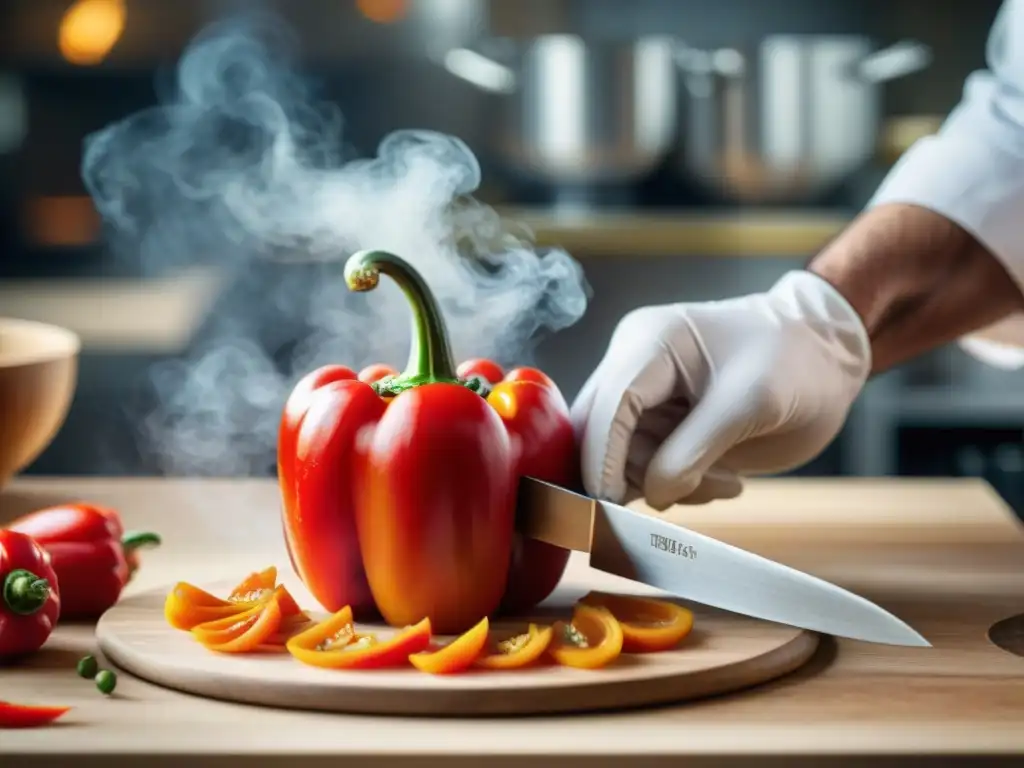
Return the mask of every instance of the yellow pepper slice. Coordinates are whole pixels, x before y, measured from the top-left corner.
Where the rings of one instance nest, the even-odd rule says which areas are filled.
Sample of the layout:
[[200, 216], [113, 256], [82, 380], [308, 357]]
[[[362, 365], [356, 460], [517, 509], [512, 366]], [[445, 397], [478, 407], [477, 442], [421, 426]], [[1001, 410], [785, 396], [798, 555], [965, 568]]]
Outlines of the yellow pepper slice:
[[691, 611], [670, 601], [643, 597], [614, 594], [594, 591], [584, 596], [580, 602], [587, 605], [604, 607], [610, 610], [619, 622], [623, 633], [622, 652], [635, 653], [664, 651], [677, 646], [691, 631], [693, 624], [693, 615]]
[[506, 670], [526, 667], [540, 660], [552, 641], [553, 629], [547, 626], [542, 628], [531, 623], [526, 632], [496, 642], [491, 649], [476, 659], [473, 666], [494, 670]]
[[300, 661], [313, 666], [337, 669], [365, 669], [400, 666], [408, 663], [408, 656], [423, 650], [430, 644], [431, 630], [429, 619], [424, 620], [395, 634], [386, 640], [380, 641], [375, 635], [358, 633], [353, 625], [351, 608], [346, 606], [325, 620], [289, 639], [286, 644], [287, 651]]
[[434, 651], [423, 651], [409, 655], [409, 662], [421, 671], [433, 674], [451, 674], [464, 671], [472, 666], [483, 650], [488, 637], [489, 622], [486, 617], [477, 624], [451, 642]]
[[623, 641], [622, 627], [607, 608], [582, 604], [576, 605], [571, 622], [557, 621], [553, 628], [553, 637], [548, 650], [550, 656], [561, 665], [587, 669], [602, 668], [614, 661], [621, 653]]

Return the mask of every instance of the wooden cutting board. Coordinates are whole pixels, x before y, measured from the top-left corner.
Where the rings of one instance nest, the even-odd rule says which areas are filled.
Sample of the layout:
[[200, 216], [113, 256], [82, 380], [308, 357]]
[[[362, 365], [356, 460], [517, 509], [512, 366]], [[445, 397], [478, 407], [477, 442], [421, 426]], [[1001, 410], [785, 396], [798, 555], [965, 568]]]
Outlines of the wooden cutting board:
[[[441, 677], [409, 669], [370, 671], [325, 670], [302, 664], [287, 654], [215, 654], [194, 641], [189, 633], [169, 627], [162, 612], [169, 586], [122, 600], [102, 617], [95, 632], [101, 651], [116, 666], [143, 679], [173, 689], [217, 699], [276, 707], [387, 715], [489, 716], [588, 711], [676, 702], [746, 688], [779, 677], [796, 669], [811, 657], [819, 644], [817, 634], [688, 604], [695, 616], [693, 629], [675, 650], [656, 653], [623, 655], [615, 664], [600, 670], [585, 670], [549, 665], [527, 670], [474, 672]], [[547, 623], [570, 616], [573, 603], [590, 589], [605, 589], [608, 584], [595, 584], [594, 570], [570, 566], [560, 588], [529, 619]], [[304, 608], [317, 605], [289, 570], [280, 568], [281, 579]], [[218, 595], [226, 595], [234, 584], [223, 582], [198, 586]], [[493, 622], [494, 631], [523, 627], [523, 621]], [[364, 630], [386, 635], [390, 629], [365, 625]], [[658, 594], [640, 586], [619, 592]]]

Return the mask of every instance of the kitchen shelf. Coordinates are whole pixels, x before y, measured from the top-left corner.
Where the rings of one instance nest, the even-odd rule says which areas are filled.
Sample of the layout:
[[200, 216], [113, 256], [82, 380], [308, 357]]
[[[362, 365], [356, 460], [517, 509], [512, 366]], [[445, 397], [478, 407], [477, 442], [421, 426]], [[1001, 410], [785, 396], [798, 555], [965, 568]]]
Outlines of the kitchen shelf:
[[559, 246], [578, 257], [613, 256], [707, 256], [753, 258], [790, 258], [816, 252], [846, 227], [853, 217], [853, 213], [796, 209], [764, 211], [741, 210], [733, 211], [684, 209], [678, 210], [569, 210], [505, 207], [496, 208], [506, 221], [527, 227], [540, 245]]
[[80, 336], [85, 350], [128, 353], [137, 351], [175, 353], [184, 350], [224, 287], [224, 277], [218, 270], [198, 268], [163, 277], [148, 279], [121, 279], [91, 278], [60, 280], [51, 279], [0, 281], [0, 313], [6, 316], [51, 323], [68, 328]]
[[978, 424], [982, 422], [1002, 423], [1007, 420], [1024, 419], [1024, 392], [1017, 391], [989, 390], [979, 388], [925, 387], [910, 387], [901, 392], [883, 395], [873, 404], [874, 408], [888, 410], [893, 417], [904, 423], [911, 422], [922, 426], [943, 425]]

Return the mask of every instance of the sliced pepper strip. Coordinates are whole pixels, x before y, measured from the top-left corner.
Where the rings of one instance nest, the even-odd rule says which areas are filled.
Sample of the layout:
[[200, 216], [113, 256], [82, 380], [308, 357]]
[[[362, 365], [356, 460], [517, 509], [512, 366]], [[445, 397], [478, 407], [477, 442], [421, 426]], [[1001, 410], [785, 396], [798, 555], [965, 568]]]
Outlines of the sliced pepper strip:
[[518, 669], [534, 663], [540, 659], [549, 646], [553, 636], [552, 627], [539, 627], [531, 622], [526, 633], [518, 634], [495, 643], [493, 648], [476, 659], [473, 666], [486, 669], [497, 670]]
[[263, 643], [259, 650], [270, 652], [282, 653], [286, 652], [286, 644], [288, 640], [309, 628], [309, 624], [313, 621], [306, 614], [286, 616], [282, 607], [282, 619], [278, 630]]
[[266, 599], [273, 597], [279, 604], [281, 608], [282, 617], [295, 622], [304, 623], [310, 621], [308, 614], [299, 606], [297, 602], [284, 585], [278, 585]]
[[264, 605], [259, 604], [239, 613], [197, 625], [190, 630], [194, 637], [205, 645], [210, 644], [217, 644], [241, 635], [246, 629], [251, 628], [263, 613]]
[[0, 700], [0, 729], [13, 728], [27, 728], [36, 727], [48, 724], [58, 719], [72, 708], [68, 706], [52, 706], [24, 705]]
[[254, 606], [240, 615], [227, 618], [194, 627], [191, 632], [206, 648], [223, 653], [242, 653], [254, 651], [262, 645], [279, 629], [282, 617], [280, 603], [275, 599], [271, 599]]
[[277, 570], [275, 566], [271, 566], [263, 570], [251, 573], [233, 589], [228, 598], [229, 602], [254, 602], [265, 596], [277, 586]]
[[608, 608], [577, 603], [571, 622], [555, 622], [552, 642], [547, 651], [560, 665], [589, 669], [601, 668], [608, 665], [620, 655], [623, 642], [622, 627]]
[[309, 617], [283, 585], [274, 586], [277, 575], [276, 567], [272, 566], [262, 571], [253, 573], [248, 576], [233, 589], [228, 599], [222, 599], [187, 582], [178, 582], [171, 591], [165, 603], [164, 614], [169, 624], [176, 629], [190, 630], [199, 625], [220, 619], [240, 615], [273, 597], [279, 601], [283, 618], [296, 617], [304, 621], [309, 621]]
[[170, 591], [165, 602], [164, 615], [169, 624], [176, 629], [189, 630], [198, 625], [218, 619], [238, 615], [250, 607], [245, 604], [226, 601], [185, 582], [178, 582]]
[[352, 611], [347, 605], [330, 617], [288, 640], [285, 648], [300, 662], [313, 666], [338, 669], [366, 669], [398, 666], [407, 663], [409, 655], [423, 650], [429, 645], [431, 638], [431, 626], [428, 618], [395, 634], [386, 640], [380, 641], [373, 635], [358, 633], [352, 623]]
[[594, 591], [584, 596], [580, 602], [592, 606], [602, 606], [611, 611], [620, 624], [623, 635], [622, 652], [638, 653], [663, 651], [675, 647], [691, 631], [693, 624], [693, 613], [687, 609], [669, 601], [635, 596], [619, 595]]
[[480, 655], [487, 642], [489, 630], [489, 622], [486, 617], [470, 629], [449, 643], [434, 651], [423, 651], [409, 655], [409, 662], [420, 671], [432, 674], [451, 674], [461, 672], [469, 668]]

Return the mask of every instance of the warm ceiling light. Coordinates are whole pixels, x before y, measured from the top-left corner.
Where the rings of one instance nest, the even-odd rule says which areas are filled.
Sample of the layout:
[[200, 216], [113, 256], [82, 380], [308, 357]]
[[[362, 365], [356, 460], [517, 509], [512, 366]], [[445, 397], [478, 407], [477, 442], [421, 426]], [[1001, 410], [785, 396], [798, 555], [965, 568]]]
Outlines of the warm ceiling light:
[[357, 0], [356, 5], [361, 14], [369, 20], [379, 23], [393, 23], [399, 21], [406, 15], [407, 7], [407, 0]]
[[122, 34], [125, 25], [126, 11], [124, 0], [78, 0], [67, 11], [61, 20], [58, 38], [58, 43], [62, 56], [71, 63], [84, 66], [98, 64], [107, 56]]

